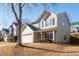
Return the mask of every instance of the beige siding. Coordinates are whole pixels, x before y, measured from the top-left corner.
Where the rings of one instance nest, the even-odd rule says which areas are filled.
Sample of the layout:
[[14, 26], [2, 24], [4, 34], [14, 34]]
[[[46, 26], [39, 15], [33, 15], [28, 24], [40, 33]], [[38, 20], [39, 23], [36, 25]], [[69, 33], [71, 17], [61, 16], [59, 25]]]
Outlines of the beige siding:
[[[58, 23], [57, 26], [58, 24], [57, 29], [57, 36], [55, 37], [57, 37], [56, 41], [59, 42], [69, 42], [70, 36], [70, 26], [68, 20], [68, 19], [65, 14], [64, 12], [63, 14], [57, 15], [57, 20], [58, 18], [57, 23]], [[67, 35], [68, 39], [66, 40], [64, 40], [64, 35]]]
[[27, 35], [25, 34], [33, 33], [33, 31], [34, 30], [30, 29], [27, 25], [26, 28], [23, 30], [22, 35]]
[[34, 41], [34, 36], [32, 35], [34, 35], [33, 32], [33, 31], [30, 27], [26, 26], [21, 35], [22, 35], [22, 43], [30, 43]]
[[[47, 28], [53, 28], [57, 27], [57, 19], [55, 14], [51, 14], [45, 21], [44, 19], [41, 19], [40, 24], [40, 28], [44, 29]], [[45, 26], [46, 24], [46, 20], [51, 20], [53, 20], [54, 18], [55, 24], [56, 25], [49, 26]], [[42, 26], [41, 22], [42, 23], [43, 21], [43, 28]]]
[[[35, 26], [39, 28], [40, 27], [42, 30], [49, 29], [51, 28], [55, 32], [51, 32], [55, 34], [53, 36], [56, 36], [54, 38], [52, 38], [53, 39], [53, 42], [69, 42], [69, 39], [70, 39], [70, 24], [69, 24], [69, 20], [68, 20], [66, 13], [62, 13], [57, 15], [52, 13], [52, 12], [51, 15], [46, 20], [49, 20], [54, 18], [54, 21], [55, 21], [55, 25], [49, 26], [48, 27], [45, 26], [46, 23], [44, 19], [44, 16], [39, 23], [33, 24], [33, 26]], [[22, 35], [26, 35], [26, 36], [28, 35], [31, 34], [33, 37], [30, 38], [32, 39], [32, 42], [34, 39], [37, 39], [38, 37], [36, 37], [37, 36], [37, 34], [33, 33], [33, 31], [32, 31], [33, 30], [28, 27], [27, 25], [23, 32], [22, 32]], [[66, 40], [64, 39], [64, 36], [66, 36]], [[42, 28], [42, 24], [41, 24], [43, 22], [43, 28]], [[39, 32], [38, 34], [40, 34]], [[39, 25], [40, 25], [40, 26]], [[56, 38], [55, 38], [56, 37]]]

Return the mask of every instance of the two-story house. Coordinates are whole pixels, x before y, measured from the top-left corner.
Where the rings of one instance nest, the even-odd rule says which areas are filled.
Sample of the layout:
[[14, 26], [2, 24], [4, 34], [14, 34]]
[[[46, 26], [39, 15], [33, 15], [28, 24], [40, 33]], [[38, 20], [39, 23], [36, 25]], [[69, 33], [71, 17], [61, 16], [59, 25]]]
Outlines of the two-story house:
[[22, 43], [27, 43], [34, 42], [34, 40], [40, 39], [44, 40], [42, 39], [46, 40], [47, 40], [47, 39], [52, 41], [53, 42], [69, 42], [70, 36], [70, 24], [69, 19], [66, 13], [67, 12], [65, 12], [58, 14], [51, 13], [45, 10], [44, 10], [40, 17], [37, 19], [37, 21], [30, 23], [32, 24], [27, 24], [27, 23], [22, 26], [22, 35], [21, 33], [22, 37]]
[[12, 25], [9, 27], [9, 36], [12, 37], [13, 37], [14, 29]]
[[2, 34], [4, 42], [5, 41], [9, 41], [7, 40], [11, 38], [9, 37], [17, 36], [17, 31], [18, 33], [17, 28], [17, 26], [18, 24], [14, 22], [13, 21], [12, 25], [9, 26], [9, 29], [5, 29], [3, 28]]
[[74, 22], [72, 23], [71, 24], [71, 33], [79, 33], [79, 22]]
[[17, 35], [17, 26], [18, 24], [14, 22], [13, 22], [11, 26], [9, 28], [9, 33], [10, 37], [12, 37]]
[[17, 27], [19, 26], [16, 25], [19, 25], [15, 22], [13, 22], [12, 27], [13, 25], [14, 33], [13, 31], [13, 36], [17, 36], [18, 31]]

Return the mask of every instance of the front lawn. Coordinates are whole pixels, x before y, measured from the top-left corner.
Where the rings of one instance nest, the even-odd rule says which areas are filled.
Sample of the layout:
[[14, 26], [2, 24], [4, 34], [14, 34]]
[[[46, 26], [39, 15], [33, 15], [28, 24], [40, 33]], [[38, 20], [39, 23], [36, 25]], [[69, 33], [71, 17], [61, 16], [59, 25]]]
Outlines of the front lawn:
[[31, 43], [29, 44], [25, 44], [26, 47], [17, 47], [15, 46], [17, 45], [13, 44], [0, 48], [0, 55], [4, 55], [13, 56], [19, 56], [17, 55], [22, 56], [38, 56], [36, 55], [41, 56], [55, 56], [59, 55], [57, 56], [64, 55], [70, 56], [68, 55], [72, 56], [70, 55], [79, 55], [79, 46], [77, 45], [72, 45], [62, 44], [48, 43]]

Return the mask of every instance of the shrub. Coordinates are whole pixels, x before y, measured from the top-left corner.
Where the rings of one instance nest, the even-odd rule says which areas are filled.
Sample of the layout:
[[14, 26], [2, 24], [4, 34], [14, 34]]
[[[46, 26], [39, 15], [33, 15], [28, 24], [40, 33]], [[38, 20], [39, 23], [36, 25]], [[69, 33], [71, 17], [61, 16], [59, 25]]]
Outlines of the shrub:
[[8, 40], [8, 42], [16, 42], [18, 37], [19, 36], [12, 36], [14, 37], [10, 37], [6, 40]]
[[52, 43], [53, 41], [49, 39], [38, 39], [33, 42], [35, 42], [46, 43]]
[[18, 37], [19, 36], [13, 36], [13, 42], [16, 42]]
[[0, 42], [5, 41], [2, 39], [0, 39]]
[[10, 36], [7, 40], [8, 42], [12, 42], [13, 40], [12, 36], [11, 38]]

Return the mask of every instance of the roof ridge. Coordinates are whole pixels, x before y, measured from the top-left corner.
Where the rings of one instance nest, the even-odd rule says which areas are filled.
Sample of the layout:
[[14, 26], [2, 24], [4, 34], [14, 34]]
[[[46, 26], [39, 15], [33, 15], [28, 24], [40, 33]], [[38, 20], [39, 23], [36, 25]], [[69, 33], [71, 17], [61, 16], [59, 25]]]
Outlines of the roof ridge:
[[34, 24], [40, 21], [43, 16], [47, 13], [48, 13], [52, 14], [49, 12], [45, 9], [46, 10], [43, 10], [41, 15], [39, 16], [37, 20], [31, 23], [32, 24]]
[[26, 24], [33, 30], [36, 31], [41, 30], [41, 29], [30, 24]]

